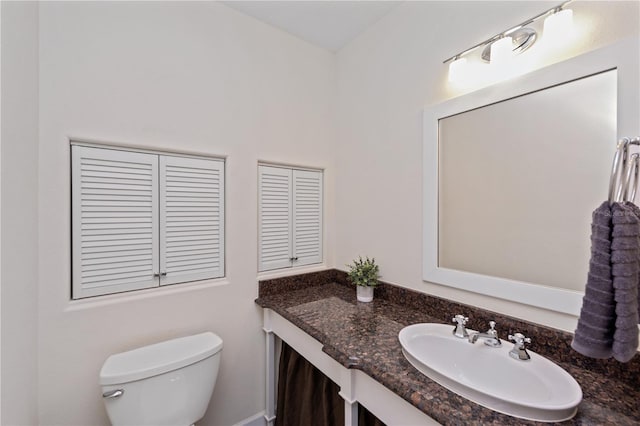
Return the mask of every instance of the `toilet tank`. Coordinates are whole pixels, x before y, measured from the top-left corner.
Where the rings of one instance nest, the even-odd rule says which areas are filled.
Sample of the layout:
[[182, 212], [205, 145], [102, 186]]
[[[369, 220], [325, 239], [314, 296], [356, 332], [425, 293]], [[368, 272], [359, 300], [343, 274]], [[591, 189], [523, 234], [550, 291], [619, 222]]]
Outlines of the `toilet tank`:
[[208, 332], [171, 340], [112, 355], [105, 362], [100, 373], [100, 383], [107, 412], [112, 425], [191, 425], [204, 416], [216, 382], [220, 359], [220, 354], [223, 344], [222, 339], [213, 333]]

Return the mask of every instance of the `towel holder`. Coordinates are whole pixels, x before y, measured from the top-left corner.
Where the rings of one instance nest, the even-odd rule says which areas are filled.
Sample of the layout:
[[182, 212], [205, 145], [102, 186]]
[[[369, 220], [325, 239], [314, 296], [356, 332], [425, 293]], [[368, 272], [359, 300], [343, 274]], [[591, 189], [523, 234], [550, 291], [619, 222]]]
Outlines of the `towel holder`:
[[622, 189], [623, 195], [623, 201], [627, 201], [634, 202], [635, 200], [637, 190], [639, 181], [640, 158], [640, 154], [635, 153], [630, 156], [629, 161], [627, 165], [625, 178], [623, 182], [624, 186]]
[[610, 203], [615, 201], [618, 197], [618, 193], [617, 189], [619, 185], [620, 173], [622, 169], [621, 164], [626, 162], [626, 158], [628, 151], [629, 138], [624, 137], [618, 142], [614, 156], [611, 173], [610, 180], [608, 199]]
[[640, 137], [633, 138], [624, 137], [618, 142], [613, 161], [609, 189], [609, 194], [608, 198], [609, 202], [634, 201], [640, 179], [640, 156], [637, 152], [629, 156], [629, 145], [640, 145]]

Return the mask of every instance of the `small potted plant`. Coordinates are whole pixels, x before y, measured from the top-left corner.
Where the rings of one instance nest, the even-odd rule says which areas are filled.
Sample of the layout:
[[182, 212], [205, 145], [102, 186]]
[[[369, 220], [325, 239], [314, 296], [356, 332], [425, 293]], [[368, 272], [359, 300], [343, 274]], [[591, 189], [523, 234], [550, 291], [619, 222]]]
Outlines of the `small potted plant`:
[[374, 288], [378, 285], [379, 271], [379, 266], [375, 264], [375, 259], [366, 257], [364, 260], [359, 256], [358, 260], [354, 260], [352, 265], [346, 265], [349, 269], [348, 276], [351, 282], [355, 284], [357, 288], [357, 300], [363, 302], [371, 302], [373, 299]]

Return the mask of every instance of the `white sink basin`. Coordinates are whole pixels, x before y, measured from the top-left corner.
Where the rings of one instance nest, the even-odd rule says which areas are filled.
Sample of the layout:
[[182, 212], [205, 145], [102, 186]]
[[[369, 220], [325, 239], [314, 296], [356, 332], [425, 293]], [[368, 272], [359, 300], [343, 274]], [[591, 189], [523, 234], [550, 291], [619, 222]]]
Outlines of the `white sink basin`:
[[497, 348], [488, 347], [481, 339], [474, 344], [469, 343], [467, 339], [458, 338], [452, 335], [453, 325], [424, 323], [407, 326], [399, 332], [399, 339], [405, 356], [412, 365], [435, 382], [464, 397], [483, 406], [502, 413], [525, 419], [546, 422], [559, 422], [573, 417], [582, 398], [581, 388], [572, 376], [563, 369], [549, 360], [529, 350], [531, 359], [526, 361], [517, 360], [508, 356], [513, 344], [502, 339], [502, 346]]

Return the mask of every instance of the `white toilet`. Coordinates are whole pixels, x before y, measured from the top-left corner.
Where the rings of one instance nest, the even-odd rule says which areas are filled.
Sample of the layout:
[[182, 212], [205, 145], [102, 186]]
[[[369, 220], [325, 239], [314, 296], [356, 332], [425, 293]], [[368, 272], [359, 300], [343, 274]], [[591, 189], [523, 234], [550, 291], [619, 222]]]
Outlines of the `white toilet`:
[[100, 373], [100, 385], [102, 386], [103, 398], [110, 421], [114, 426], [123, 425], [155, 425], [187, 426], [193, 424], [204, 416], [214, 388], [218, 372], [223, 341], [220, 337], [209, 331], [201, 334], [174, 339], [110, 356], [105, 362]]

